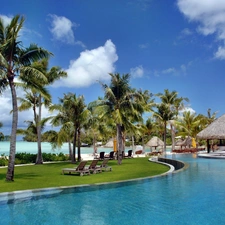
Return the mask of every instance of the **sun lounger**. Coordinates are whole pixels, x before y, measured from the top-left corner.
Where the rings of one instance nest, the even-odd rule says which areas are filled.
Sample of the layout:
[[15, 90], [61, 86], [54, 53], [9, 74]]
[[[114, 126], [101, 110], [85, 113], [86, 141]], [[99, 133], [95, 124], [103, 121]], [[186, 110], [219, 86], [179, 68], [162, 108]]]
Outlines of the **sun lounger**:
[[100, 152], [98, 156], [97, 154], [94, 159], [96, 159], [103, 160], [105, 157], [105, 152]]
[[104, 159], [102, 163], [102, 164], [98, 167], [102, 169], [103, 172], [103, 170], [106, 171], [112, 171], [112, 169], [109, 165], [108, 167], [108, 163], [109, 159]]
[[132, 150], [128, 150], [128, 154], [123, 156], [125, 157], [123, 158], [132, 158], [133, 157], [132, 154], [133, 151]]
[[86, 168], [85, 167], [86, 163], [87, 165], [87, 161], [83, 161], [75, 168], [66, 168], [62, 169], [62, 173], [65, 174], [65, 172], [68, 172], [69, 174], [74, 173], [79, 173], [81, 177], [82, 176], [85, 174], [91, 175], [90, 174], [90, 170]]
[[99, 160], [93, 160], [88, 168], [87, 166], [87, 169], [91, 170], [89, 171], [94, 173], [92, 174], [96, 174], [98, 171], [99, 173], [102, 172], [102, 168], [97, 166], [97, 164]]
[[106, 154], [104, 158], [108, 158], [112, 160], [113, 158], [114, 160], [114, 151], [111, 151], [107, 156]]

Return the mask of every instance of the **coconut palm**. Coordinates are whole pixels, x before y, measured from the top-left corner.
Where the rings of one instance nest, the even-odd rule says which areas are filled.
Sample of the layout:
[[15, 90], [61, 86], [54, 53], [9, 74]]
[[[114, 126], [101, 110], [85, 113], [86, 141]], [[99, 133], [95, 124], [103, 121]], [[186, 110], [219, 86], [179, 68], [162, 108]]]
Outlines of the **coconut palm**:
[[[162, 103], [167, 105], [168, 107], [174, 115], [173, 119], [176, 119], [180, 110], [184, 109], [184, 101], [189, 102], [189, 100], [188, 98], [178, 97], [178, 92], [174, 91], [172, 91], [170, 92], [167, 88], [166, 90], [165, 88], [164, 93], [160, 93], [156, 94], [161, 100]], [[174, 149], [175, 145], [175, 132], [174, 121], [172, 120], [170, 120], [171, 135], [172, 139], [172, 149]]]
[[[43, 60], [37, 61], [32, 64], [32, 67], [38, 70], [47, 78], [47, 82], [44, 82], [38, 81], [42, 87], [42, 90], [32, 87], [30, 88], [31, 92], [30, 95], [32, 95], [33, 99], [28, 97], [27, 101], [23, 101], [20, 99], [23, 103], [20, 107], [21, 112], [23, 110], [27, 110], [31, 108], [33, 109], [34, 113], [34, 119], [37, 126], [36, 125], [37, 131], [37, 139], [38, 151], [37, 155], [36, 164], [41, 164], [43, 163], [41, 146], [41, 130], [42, 110], [42, 106], [49, 107], [51, 102], [51, 97], [45, 87], [53, 83], [57, 80], [63, 77], [67, 77], [67, 73], [61, 70], [60, 67], [52, 67], [49, 71], [48, 66], [48, 60], [49, 59], [45, 58]], [[38, 111], [37, 113], [37, 109], [38, 107]]]
[[[89, 109], [88, 111], [84, 102], [84, 96], [78, 96], [77, 98], [76, 94], [69, 93], [65, 95], [64, 94], [64, 98], [60, 100], [60, 104], [50, 107], [51, 110], [58, 110], [58, 114], [54, 117], [52, 119], [51, 123], [55, 126], [57, 126], [62, 125], [62, 126], [59, 132], [59, 143], [66, 141], [65, 138], [70, 139], [72, 133], [73, 135], [73, 142], [72, 159], [72, 163], [76, 163], [76, 144], [78, 141], [78, 161], [82, 160], [81, 159], [81, 153], [80, 151], [81, 143], [80, 141], [81, 129], [84, 125], [85, 124], [90, 113]], [[64, 134], [68, 133], [68, 135]], [[61, 137], [64, 136], [64, 138]]]
[[[147, 90], [144, 91], [140, 90], [138, 92], [142, 95], [143, 99], [142, 103], [141, 101], [140, 103], [144, 109], [144, 112], [150, 113], [149, 112], [153, 113], [153, 107], [156, 106], [156, 102], [155, 104], [153, 97], [152, 99], [153, 96], [154, 95]], [[150, 131], [149, 130], [147, 126], [151, 124], [148, 123], [150, 120], [146, 120], [149, 121], [146, 124], [142, 123], [143, 124], [139, 124], [140, 128], [139, 130], [138, 130], [142, 137], [142, 141], [143, 151], [145, 152], [145, 141], [146, 132]]]
[[[4, 135], [1, 131], [0, 133], [0, 141], [3, 141], [4, 139]], [[0, 124], [0, 128], [3, 127], [3, 123], [1, 121]]]
[[174, 123], [177, 125], [178, 129], [178, 134], [182, 136], [186, 136], [193, 137], [195, 138], [197, 134], [198, 133], [200, 132], [199, 128], [200, 120], [198, 116], [197, 117], [195, 113], [191, 113], [190, 111], [185, 111], [180, 119]]
[[113, 120], [116, 125], [117, 135], [118, 162], [118, 164], [122, 164], [122, 153], [124, 145], [123, 144], [123, 131], [134, 126], [133, 122], [138, 121], [142, 119], [141, 115], [144, 110], [142, 104], [138, 104], [143, 101], [143, 97], [136, 91], [131, 88], [129, 84], [130, 75], [128, 74], [121, 75], [117, 73], [115, 74], [109, 74], [111, 77], [111, 81], [109, 86], [106, 84], [101, 84], [104, 89], [105, 94], [103, 99], [100, 99], [94, 102], [90, 103], [91, 106], [96, 106], [99, 110], [100, 114], [99, 114], [101, 118], [109, 118]]
[[97, 153], [96, 152], [96, 144], [97, 140], [101, 140], [105, 137], [109, 136], [111, 137], [116, 135], [112, 135], [112, 130], [114, 130], [111, 125], [112, 125], [112, 121], [106, 121], [101, 119], [98, 114], [96, 110], [93, 109], [95, 108], [88, 108], [88, 109], [90, 112], [89, 117], [88, 117], [86, 122], [84, 125], [85, 133], [92, 138], [93, 150], [93, 154]]
[[[2, 19], [0, 19], [0, 87], [1, 85], [0, 91], [2, 92], [8, 86], [10, 87], [12, 99], [12, 126], [10, 144], [10, 148], [8, 168], [6, 176], [6, 181], [13, 181], [14, 177], [15, 151], [16, 153], [16, 134], [18, 119], [18, 114], [16, 92], [16, 84], [14, 81], [15, 75], [21, 80], [28, 85], [32, 84], [38, 88], [39, 84], [34, 82], [34, 80], [41, 80], [46, 81], [46, 78], [37, 70], [31, 67], [31, 63], [42, 58], [49, 58], [50, 53], [34, 44], [31, 44], [28, 48], [24, 48], [21, 41], [19, 41], [19, 33], [23, 26], [25, 20], [24, 17], [21, 17], [17, 14], [11, 21], [8, 25], [4, 26], [4, 23]], [[35, 79], [30, 79], [31, 75], [37, 78]]]
[[0, 141], [4, 141], [5, 137], [3, 133], [1, 131], [0, 133]]
[[[25, 90], [25, 94], [24, 98], [18, 97], [20, 98], [17, 98], [20, 102], [21, 103], [19, 107], [18, 105], [18, 110], [21, 111], [23, 111], [31, 109], [33, 110], [34, 120], [36, 130], [35, 135], [36, 133], [36, 140], [38, 144], [38, 152], [37, 157], [36, 164], [40, 164], [44, 162], [43, 161], [41, 151], [41, 136], [40, 138], [41, 132], [41, 125], [40, 110], [41, 106], [40, 101], [40, 94], [44, 100], [44, 103], [42, 103], [46, 106], [48, 106], [51, 100], [51, 97], [47, 90], [43, 87], [42, 90], [38, 90], [35, 88], [30, 88], [29, 90]], [[38, 107], [39, 109], [39, 115], [38, 112]]]
[[[17, 129], [17, 134], [24, 135], [24, 139], [27, 141], [37, 142], [37, 127], [35, 119], [34, 121], [23, 121], [28, 124], [27, 128], [25, 129]], [[45, 126], [45, 124], [48, 120], [47, 119], [43, 119], [41, 122], [41, 130], [43, 130]]]
[[167, 105], [169, 104], [160, 103], [162, 104], [160, 104], [156, 106], [157, 110], [158, 111], [154, 112], [153, 116], [157, 118], [161, 121], [163, 122], [164, 128], [164, 136], [163, 134], [164, 138], [163, 138], [164, 140], [164, 154], [166, 151], [166, 134], [167, 126], [167, 122], [174, 119], [175, 113], [172, 111], [171, 110], [169, 106]]
[[69, 151], [69, 155], [70, 159], [74, 161], [72, 155], [72, 145], [71, 141], [73, 140], [74, 133], [74, 129], [73, 122], [72, 124], [70, 117], [71, 119], [70, 111], [64, 107], [64, 99], [62, 98], [59, 99], [59, 104], [55, 104], [50, 106], [49, 108], [50, 112], [57, 111], [57, 113], [56, 115], [49, 118], [50, 120], [51, 118], [51, 124], [56, 127], [61, 126], [61, 127], [57, 135], [57, 138], [51, 143], [60, 148], [63, 144], [64, 142], [68, 142]]

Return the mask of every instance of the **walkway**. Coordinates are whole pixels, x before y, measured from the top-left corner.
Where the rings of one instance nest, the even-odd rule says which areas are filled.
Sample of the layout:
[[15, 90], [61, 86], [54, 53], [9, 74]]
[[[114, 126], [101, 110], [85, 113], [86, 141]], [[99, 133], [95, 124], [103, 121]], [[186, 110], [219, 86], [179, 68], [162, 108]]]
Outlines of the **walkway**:
[[213, 152], [207, 153], [200, 153], [199, 152], [198, 157], [205, 158], [212, 158], [225, 159], [225, 146], [221, 146], [220, 148], [219, 146], [219, 150]]

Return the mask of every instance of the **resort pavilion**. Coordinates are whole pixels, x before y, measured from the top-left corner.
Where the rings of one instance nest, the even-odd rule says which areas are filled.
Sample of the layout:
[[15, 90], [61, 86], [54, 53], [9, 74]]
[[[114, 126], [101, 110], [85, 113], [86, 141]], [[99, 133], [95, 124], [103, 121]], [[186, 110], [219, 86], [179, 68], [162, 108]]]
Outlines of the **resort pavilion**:
[[146, 146], [150, 147], [151, 149], [154, 148], [155, 148], [155, 151], [157, 147], [162, 147], [163, 149], [164, 143], [161, 139], [156, 136], [153, 136], [146, 144]]
[[225, 144], [223, 142], [224, 139], [225, 141], [225, 114], [218, 118], [208, 126], [196, 135], [198, 139], [203, 139], [207, 140], [207, 148], [208, 154], [210, 151], [210, 145], [209, 141], [211, 140], [215, 140], [215, 139], [219, 140], [219, 145]]

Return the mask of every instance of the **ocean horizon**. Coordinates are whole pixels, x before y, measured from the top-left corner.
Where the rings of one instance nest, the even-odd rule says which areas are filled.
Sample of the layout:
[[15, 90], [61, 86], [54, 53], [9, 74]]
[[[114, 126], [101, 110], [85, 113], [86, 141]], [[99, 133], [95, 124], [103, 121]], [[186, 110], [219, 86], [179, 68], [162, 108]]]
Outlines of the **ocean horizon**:
[[[31, 142], [21, 141], [17, 141], [16, 144], [16, 153], [27, 152], [25, 153], [37, 154], [38, 149], [37, 146], [37, 142]], [[69, 148], [68, 143], [64, 143], [61, 148], [58, 148], [53, 150], [50, 143], [46, 142], [43, 142], [41, 143], [42, 153], [56, 153], [56, 154], [60, 153], [69, 154]], [[4, 142], [0, 142], [0, 155], [4, 155], [8, 156], [9, 155], [10, 147], [10, 142], [8, 141], [2, 141]], [[93, 147], [81, 147], [81, 154], [92, 154], [93, 152]], [[98, 147], [98, 148], [97, 152], [106, 151], [104, 152], [108, 153], [113, 150], [111, 149], [113, 148], [108, 148]]]

